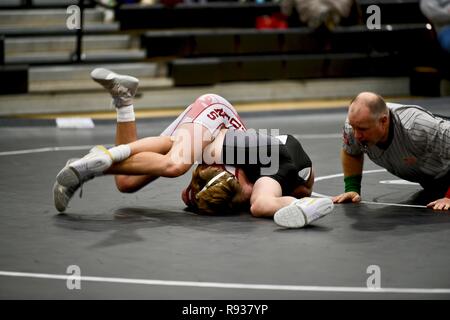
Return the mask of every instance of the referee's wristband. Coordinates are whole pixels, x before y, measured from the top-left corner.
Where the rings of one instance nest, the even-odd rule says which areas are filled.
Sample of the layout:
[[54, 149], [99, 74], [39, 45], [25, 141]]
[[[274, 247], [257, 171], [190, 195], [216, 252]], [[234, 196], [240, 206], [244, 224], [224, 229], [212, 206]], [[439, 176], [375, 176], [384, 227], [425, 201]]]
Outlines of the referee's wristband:
[[355, 192], [359, 194], [361, 193], [361, 185], [362, 175], [352, 175], [354, 176], [349, 176], [344, 178], [345, 188], [345, 192]]
[[445, 197], [450, 199], [450, 187], [449, 187], [445, 195]]

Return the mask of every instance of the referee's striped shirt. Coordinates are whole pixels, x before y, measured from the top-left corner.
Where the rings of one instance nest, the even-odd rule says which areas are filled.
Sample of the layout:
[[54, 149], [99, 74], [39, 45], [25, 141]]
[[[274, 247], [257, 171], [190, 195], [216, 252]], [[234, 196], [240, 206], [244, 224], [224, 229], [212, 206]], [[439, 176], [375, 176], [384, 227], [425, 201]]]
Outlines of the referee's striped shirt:
[[393, 133], [392, 141], [385, 150], [375, 145], [367, 146], [358, 143], [354, 137], [352, 128], [347, 119], [343, 131], [344, 139], [343, 148], [349, 155], [357, 155], [365, 152], [373, 162], [386, 169], [391, 173], [403, 179], [419, 183], [425, 186], [432, 186], [434, 182], [439, 181], [449, 187], [450, 183], [450, 121], [444, 120], [433, 115], [419, 106], [413, 106], [387, 103], [391, 117], [390, 129]]

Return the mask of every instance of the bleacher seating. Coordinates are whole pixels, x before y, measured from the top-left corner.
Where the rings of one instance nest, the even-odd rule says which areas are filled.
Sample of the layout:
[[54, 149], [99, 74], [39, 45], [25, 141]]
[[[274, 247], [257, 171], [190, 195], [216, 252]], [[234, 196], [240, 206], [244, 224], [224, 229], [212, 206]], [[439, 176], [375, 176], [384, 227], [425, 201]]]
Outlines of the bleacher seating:
[[5, 39], [3, 35], [0, 35], [0, 65], [4, 65], [5, 63], [5, 48], [4, 41]]
[[[255, 18], [248, 16], [244, 27], [238, 27], [235, 22], [230, 22], [226, 28], [205, 30], [186, 30], [187, 26], [195, 26], [184, 23], [185, 16], [179, 19], [182, 29], [160, 31], [156, 30], [146, 31], [141, 38], [141, 46], [146, 49], [147, 57], [151, 59], [163, 57], [172, 61], [170, 69], [175, 85], [213, 84], [224, 81], [239, 81], [277, 79], [298, 79], [328, 77], [393, 76], [410, 76], [417, 66], [439, 67], [439, 51], [434, 31], [426, 25], [427, 20], [420, 11], [419, 0], [359, 0], [360, 11], [363, 15], [363, 22], [368, 18], [367, 7], [374, 4], [380, 7], [382, 30], [368, 30], [365, 24], [339, 27], [332, 32], [317, 32], [305, 27], [276, 30], [258, 30], [251, 27]], [[219, 15], [215, 25], [211, 24], [210, 15], [194, 27], [214, 27], [222, 26], [221, 22], [224, 16], [230, 16], [225, 14]], [[163, 25], [155, 22], [152, 29], [158, 29]], [[143, 17], [134, 21], [137, 26]], [[169, 20], [162, 15], [159, 19]], [[275, 13], [280, 8], [272, 8]], [[188, 9], [183, 12], [188, 16]], [[190, 21], [200, 22], [194, 18]]]
[[289, 79], [333, 78], [340, 77], [401, 76], [408, 73], [408, 66], [401, 62], [399, 55], [383, 54], [375, 54], [371, 55], [354, 53], [349, 54], [278, 55], [266, 56], [240, 56], [216, 58], [205, 58], [175, 59], [171, 64], [171, 72], [175, 85], [181, 86], [192, 85], [211, 85], [219, 82], [234, 81], [274, 80]]
[[[1, 83], [0, 94], [27, 92], [30, 86], [28, 82], [34, 67], [46, 65], [57, 68], [63, 65], [73, 65], [77, 39], [75, 35], [79, 34], [77, 30], [69, 30], [67, 23], [69, 15], [66, 10], [69, 5], [79, 4], [79, 0], [1, 0], [0, 5], [0, 35], [2, 39], [0, 43], [0, 65], [4, 65], [0, 69]], [[82, 63], [120, 63], [133, 61], [142, 62], [145, 58], [145, 52], [135, 47], [134, 42], [129, 35], [117, 35], [119, 28], [118, 23], [107, 23], [103, 21], [104, 15], [102, 11], [95, 7], [95, 3], [91, 1], [84, 1], [85, 5], [83, 34], [84, 34], [83, 42]], [[72, 78], [70, 70], [66, 72], [68, 81]]]
[[[256, 18], [263, 15], [271, 15], [280, 11], [279, 3], [273, 2], [264, 3], [231, 1], [223, 2], [219, 1], [204, 3], [182, 3], [170, 8], [159, 4], [144, 6], [137, 4], [125, 4], [116, 9], [116, 24], [105, 25], [101, 24], [88, 26], [84, 33], [110, 34], [119, 31], [141, 36], [140, 47], [145, 50], [147, 61], [167, 62], [175, 85], [199, 85], [230, 81], [348, 77], [383, 76], [410, 76], [417, 67], [440, 68], [442, 61], [434, 31], [420, 10], [419, 0], [357, 0], [361, 17], [359, 24], [339, 26], [331, 32], [322, 30], [315, 31], [300, 24], [287, 29], [256, 30]], [[48, 26], [8, 30], [6, 25], [0, 33], [20, 37], [36, 35], [61, 35], [75, 32], [62, 28]], [[367, 8], [371, 5], [378, 5], [381, 11], [382, 30], [370, 30], [364, 25], [369, 15]], [[59, 6], [57, 0], [31, 0], [40, 7], [53, 4]], [[89, 9], [91, 22], [99, 21], [95, 9]], [[11, 63], [22, 64], [21, 59], [16, 60], [6, 57]], [[107, 59], [93, 57], [90, 61], [99, 62]], [[53, 58], [49, 55], [48, 60], [37, 64], [52, 63]], [[124, 58], [133, 59], [131, 52], [126, 52]], [[22, 4], [22, 0], [8, 0], [9, 4], [15, 1]], [[67, 4], [75, 0], [62, 0]], [[136, 56], [137, 61], [143, 57]]]
[[367, 13], [367, 8], [371, 5], [376, 5], [380, 8], [381, 16], [381, 23], [386, 25], [387, 24], [394, 24], [417, 23], [428, 23], [427, 19], [422, 13], [419, 5], [421, 0], [357, 0], [362, 12], [363, 16], [363, 21], [367, 21], [367, 19], [370, 15], [370, 13]]
[[13, 94], [28, 93], [28, 65], [6, 66], [2, 65], [0, 68], [0, 94]]
[[[171, 65], [172, 76], [176, 85], [202, 84], [226, 81], [261, 80], [270, 79], [298, 79], [324, 77], [385, 76], [393, 75], [408, 76], [411, 70], [417, 65], [435, 66], [438, 48], [433, 31], [428, 29], [424, 24], [408, 24], [404, 25], [394, 25], [378, 30], [369, 31], [363, 26], [340, 27], [329, 33], [318, 33], [308, 28], [299, 28], [283, 30], [266, 30], [246, 29], [220, 30], [212, 32], [198, 31], [148, 31], [142, 37], [142, 46], [146, 48], [148, 58], [165, 56], [172, 59], [177, 58]], [[204, 76], [211, 75], [209, 80], [201, 79], [197, 76], [192, 77], [194, 67], [205, 71]], [[390, 68], [381, 66], [379, 61], [385, 61]], [[324, 54], [330, 55], [334, 58], [324, 58]], [[335, 56], [340, 53], [344, 58]]]
[[[77, 0], [2, 0], [0, 3], [0, 9], [15, 9], [32, 8], [37, 9], [58, 8], [66, 8], [70, 5], [76, 5], [80, 2]], [[93, 7], [95, 3], [85, 1], [85, 7]]]
[[5, 55], [4, 36], [0, 35], [0, 94], [5, 94], [28, 93], [28, 66], [24, 65], [14, 66], [5, 66]]
[[[62, 5], [77, 4], [79, 0], [32, 0], [32, 6], [22, 7], [24, 2], [11, 3], [9, 10], [0, 10], [0, 34], [5, 35], [5, 60], [7, 64], [12, 65], [28, 64], [32, 66], [39, 65], [49, 65], [70, 64], [74, 62], [73, 55], [76, 50], [78, 29], [68, 29], [67, 24], [69, 16], [66, 9]], [[124, 34], [120, 36], [119, 24], [115, 22], [104, 22], [104, 13], [101, 9], [93, 7], [93, 2], [84, 2], [88, 5], [83, 14], [83, 61], [89, 63], [142, 62], [145, 58], [145, 52], [136, 47], [135, 42], [131, 35]]]
[[146, 49], [147, 57], [157, 57], [166, 56], [187, 57], [221, 55], [285, 54], [312, 53], [344, 53], [355, 52], [359, 53], [382, 52], [398, 52], [406, 54], [431, 53], [435, 50], [436, 43], [433, 32], [429, 30], [422, 24], [409, 24], [407, 25], [396, 25], [380, 30], [369, 31], [363, 26], [339, 27], [330, 33], [318, 33], [308, 28], [300, 28], [281, 30], [267, 30], [245, 29], [223, 30], [211, 32], [201, 31], [148, 31], [141, 37], [141, 45]]
[[167, 7], [160, 5], [143, 6], [136, 4], [122, 5], [117, 11], [117, 18], [120, 23], [121, 30], [138, 29], [168, 29], [191, 28], [254, 28], [256, 16], [269, 15], [279, 11], [279, 4], [273, 3], [235, 3], [217, 2], [219, 3], [179, 4], [174, 7]]

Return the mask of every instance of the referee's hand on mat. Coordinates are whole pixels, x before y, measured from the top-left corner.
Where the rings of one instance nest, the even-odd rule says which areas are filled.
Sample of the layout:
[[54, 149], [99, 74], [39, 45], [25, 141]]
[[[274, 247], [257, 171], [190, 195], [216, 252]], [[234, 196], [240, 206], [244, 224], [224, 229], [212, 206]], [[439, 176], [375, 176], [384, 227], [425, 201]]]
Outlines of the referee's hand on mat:
[[450, 199], [445, 197], [432, 202], [431, 202], [428, 204], [427, 205], [428, 208], [432, 208], [434, 210], [450, 210]]
[[350, 202], [357, 203], [361, 201], [361, 197], [357, 192], [351, 191], [352, 192], [347, 192], [334, 197], [333, 199], [332, 199], [334, 203], [341, 203]]

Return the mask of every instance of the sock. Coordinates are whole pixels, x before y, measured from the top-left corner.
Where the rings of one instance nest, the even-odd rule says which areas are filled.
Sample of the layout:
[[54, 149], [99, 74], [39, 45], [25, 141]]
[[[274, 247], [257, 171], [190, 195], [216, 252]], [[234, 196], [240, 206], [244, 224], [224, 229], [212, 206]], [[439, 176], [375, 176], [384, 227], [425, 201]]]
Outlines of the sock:
[[135, 121], [134, 106], [132, 105], [128, 106], [126, 106], [118, 108], [116, 108], [117, 112], [117, 122], [130, 122]]
[[116, 146], [109, 149], [108, 150], [110, 153], [112, 157], [114, 163], [122, 161], [126, 159], [130, 156], [131, 152], [129, 145], [125, 144], [121, 144], [123, 145]]
[[93, 177], [101, 175], [110, 167], [113, 162], [109, 154], [105, 153], [101, 153], [89, 152], [86, 156], [71, 163], [70, 166], [75, 169], [81, 182], [87, 181]]

